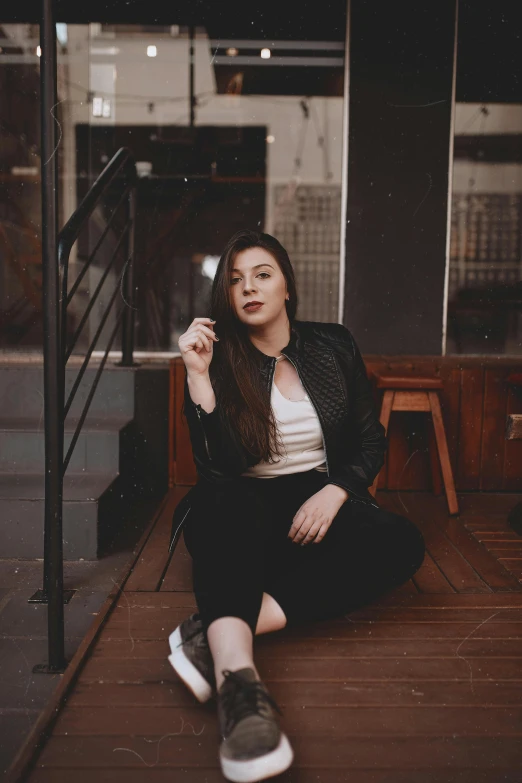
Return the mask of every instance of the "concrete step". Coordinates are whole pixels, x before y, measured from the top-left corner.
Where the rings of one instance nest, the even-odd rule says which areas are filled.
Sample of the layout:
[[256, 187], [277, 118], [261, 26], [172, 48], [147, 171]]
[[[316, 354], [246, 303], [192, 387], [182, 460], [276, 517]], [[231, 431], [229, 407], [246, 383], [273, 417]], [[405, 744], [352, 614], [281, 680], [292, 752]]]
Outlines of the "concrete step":
[[[77, 441], [67, 470], [76, 473], [88, 472], [93, 474], [119, 472], [120, 438], [122, 431], [132, 418], [121, 416], [112, 418], [100, 416], [90, 418], [84, 424]], [[25, 417], [15, 417], [7, 419], [3, 417], [0, 420], [0, 472], [15, 474], [34, 474], [43, 473], [45, 465], [45, 447], [43, 423], [40, 419]], [[67, 452], [78, 423], [77, 418], [71, 417], [66, 421], [64, 443], [64, 457]]]
[[[115, 473], [109, 475], [66, 474], [64, 481], [63, 526], [63, 539], [64, 559], [73, 560], [81, 558], [94, 560], [98, 558], [116, 531], [114, 527], [115, 509], [124, 509], [129, 499], [120, 476]], [[16, 475], [0, 473], [0, 550], [4, 558], [30, 559], [43, 557], [44, 510], [44, 475]]]
[[[43, 392], [43, 366], [39, 364], [10, 364], [6, 362], [0, 362], [0, 410], [3, 417], [32, 418], [38, 419], [43, 416], [44, 399]], [[87, 421], [91, 417], [110, 416], [132, 417], [134, 409], [135, 372], [130, 368], [121, 368], [107, 364], [102, 373], [90, 406]], [[94, 366], [87, 369], [83, 377], [68, 415], [78, 418], [81, 414], [93, 383], [97, 368]], [[66, 368], [65, 390], [66, 401], [78, 374], [79, 366], [71, 366]]]

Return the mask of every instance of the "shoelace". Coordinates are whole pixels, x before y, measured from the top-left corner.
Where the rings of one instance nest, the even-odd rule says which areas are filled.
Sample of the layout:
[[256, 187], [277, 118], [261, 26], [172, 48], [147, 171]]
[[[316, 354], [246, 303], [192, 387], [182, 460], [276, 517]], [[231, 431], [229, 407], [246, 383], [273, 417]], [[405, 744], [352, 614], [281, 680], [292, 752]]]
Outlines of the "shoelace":
[[282, 711], [275, 701], [266, 690], [261, 681], [247, 681], [235, 672], [228, 670], [223, 671], [226, 682], [232, 686], [223, 693], [223, 711], [228, 718], [226, 729], [226, 734], [242, 718], [252, 714], [256, 714], [260, 711], [258, 705], [260, 698], [266, 701], [282, 716]]

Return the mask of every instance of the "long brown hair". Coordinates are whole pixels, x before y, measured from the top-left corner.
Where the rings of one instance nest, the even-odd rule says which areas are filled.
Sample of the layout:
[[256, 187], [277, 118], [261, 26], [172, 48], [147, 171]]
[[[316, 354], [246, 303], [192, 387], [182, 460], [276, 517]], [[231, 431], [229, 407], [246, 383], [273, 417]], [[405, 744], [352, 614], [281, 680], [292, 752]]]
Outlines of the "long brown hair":
[[284, 301], [291, 328], [294, 322], [298, 304], [294, 272], [288, 254], [279, 241], [269, 234], [247, 230], [241, 230], [232, 236], [225, 248], [219, 262], [213, 282], [211, 297], [211, 318], [216, 320], [215, 332], [220, 340], [214, 344], [209, 374], [222, 415], [236, 434], [244, 448], [259, 460], [272, 462], [275, 455], [281, 456], [281, 444], [271, 406], [269, 392], [260, 372], [261, 354], [249, 339], [247, 326], [237, 318], [232, 300], [230, 283], [234, 261], [238, 253], [248, 248], [259, 247], [270, 253], [277, 262], [286, 280], [289, 300]]

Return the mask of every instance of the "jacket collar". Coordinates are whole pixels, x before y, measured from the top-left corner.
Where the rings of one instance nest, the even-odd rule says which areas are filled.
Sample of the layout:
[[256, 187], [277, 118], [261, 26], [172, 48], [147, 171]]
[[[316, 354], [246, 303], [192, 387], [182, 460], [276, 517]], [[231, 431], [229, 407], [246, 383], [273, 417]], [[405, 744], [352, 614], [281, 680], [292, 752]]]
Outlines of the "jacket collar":
[[[291, 327], [291, 332], [290, 339], [287, 345], [282, 349], [281, 353], [293, 361], [298, 361], [303, 351], [305, 342], [302, 325], [300, 321], [295, 321]], [[269, 356], [260, 351], [254, 345], [253, 347], [259, 356], [260, 362], [260, 370], [262, 374], [268, 374], [275, 363], [275, 357]]]

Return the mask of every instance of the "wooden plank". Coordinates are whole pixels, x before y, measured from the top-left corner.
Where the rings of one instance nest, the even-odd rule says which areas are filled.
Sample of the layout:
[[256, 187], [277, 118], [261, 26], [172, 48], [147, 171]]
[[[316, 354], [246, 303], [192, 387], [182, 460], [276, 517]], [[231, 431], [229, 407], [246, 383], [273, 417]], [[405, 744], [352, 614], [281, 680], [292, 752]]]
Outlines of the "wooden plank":
[[507, 402], [507, 393], [506, 378], [509, 371], [505, 369], [485, 369], [484, 378], [484, 405], [480, 481], [480, 488], [485, 491], [501, 490], [503, 481], [505, 449], [505, 443], [503, 427]]
[[185, 366], [181, 358], [176, 365], [175, 377], [176, 399], [177, 403], [176, 407], [175, 428], [176, 445], [175, 448], [176, 456], [175, 471], [175, 483], [178, 485], [195, 485], [197, 478], [197, 473], [192, 453], [192, 449], [188, 425], [185, 417], [182, 413], [182, 404], [184, 396]]
[[[435, 509], [439, 517], [443, 513], [441, 504], [444, 503], [443, 499], [434, 498], [418, 493], [413, 493], [408, 497], [409, 509], [407, 513], [422, 531], [425, 541], [427, 550], [435, 563], [455, 590], [459, 592], [491, 592], [489, 587], [445, 534], [434, 520]], [[403, 513], [397, 502], [397, 498], [391, 497], [390, 504], [397, 513]]]
[[[175, 675], [167, 659], [168, 648], [164, 641], [149, 641], [140, 643], [146, 650], [143, 657], [126, 657], [125, 647], [116, 642], [104, 644], [104, 648], [99, 650], [98, 655], [89, 660], [82, 671], [79, 681], [81, 687], [97, 682], [127, 684], [174, 682]], [[343, 655], [347, 658], [401, 658], [405, 656], [409, 658], [442, 658], [453, 657], [460, 642], [450, 639], [413, 640], [375, 640], [371, 639], [359, 640], [356, 635], [342, 638]], [[476, 638], [472, 635], [458, 651], [465, 659], [485, 657], [502, 657], [521, 658], [520, 640], [516, 639], [495, 640]], [[304, 637], [302, 643], [309, 645], [315, 640]], [[259, 646], [256, 641], [255, 645], [256, 653]], [[292, 640], [295, 645], [299, 642]]]
[[[522, 440], [514, 440], [510, 439], [505, 441], [505, 452], [504, 475], [503, 489], [509, 491], [514, 491], [518, 492], [522, 491]], [[509, 387], [507, 398], [507, 404], [506, 415], [522, 413], [522, 391], [513, 387]]]
[[[361, 769], [357, 770], [357, 783], [418, 783], [421, 778], [424, 783], [448, 783], [448, 771], [443, 769], [436, 770], [423, 768], [419, 769], [373, 770]], [[353, 772], [349, 769], [318, 767], [304, 768], [294, 761], [293, 766], [277, 780], [286, 783], [353, 783]], [[517, 771], [503, 767], [488, 769], [465, 768], [451, 769], [451, 783], [518, 783], [513, 776]], [[72, 776], [76, 783], [92, 783], [92, 771], [73, 768], [55, 769], [39, 769], [32, 772], [31, 783], [70, 783]], [[199, 765], [195, 767], [181, 769], [179, 779], [185, 783], [223, 783], [223, 777], [220, 769]], [[97, 783], [143, 783], [143, 769], [114, 769], [109, 770], [97, 769], [96, 774]], [[148, 783], [172, 783], [172, 772], [169, 768], [149, 767], [146, 773]]]
[[416, 573], [413, 578], [421, 593], [438, 593], [446, 594], [455, 592], [454, 588], [448, 581], [431, 556], [428, 552], [426, 552], [423, 563], [420, 568]]
[[430, 408], [427, 393], [423, 391], [396, 391], [393, 400], [393, 411], [429, 412]]
[[[358, 610], [345, 616], [344, 623], [349, 622], [355, 632], [362, 630], [365, 623], [381, 625], [381, 621], [392, 622], [386, 618], [402, 623], [414, 623], [434, 625], [438, 622], [448, 625], [453, 622], [460, 625], [464, 620], [468, 623], [479, 623], [486, 620], [493, 614], [497, 623], [512, 621], [513, 626], [517, 621], [522, 624], [522, 616], [519, 609], [508, 609], [472, 608], [465, 609], [435, 608], [429, 609], [384, 607], [377, 609], [371, 607], [366, 610]], [[129, 640], [166, 638], [176, 626], [180, 622], [187, 616], [186, 610], [174, 610], [167, 612], [150, 608], [144, 610], [137, 608], [128, 612], [113, 612], [105, 626], [100, 638], [104, 640], [129, 638]], [[334, 623], [329, 623], [328, 628], [335, 628]], [[342, 625], [344, 621], [339, 621], [338, 625]], [[323, 626], [322, 633], [326, 632]]]
[[[336, 706], [333, 720], [332, 705], [318, 706], [302, 705], [294, 700], [284, 706], [284, 724], [293, 732], [303, 736], [329, 733], [343, 742], [345, 738], [370, 736], [385, 737], [399, 733], [411, 737], [450, 737], [454, 735], [472, 737], [497, 735], [522, 736], [522, 707], [493, 707], [481, 710], [476, 707], [417, 707], [403, 708], [394, 706], [377, 708], [373, 707], [359, 708]], [[205, 733], [217, 734], [217, 718], [214, 707], [209, 709], [198, 706], [191, 707], [154, 707], [124, 708], [88, 707], [68, 708], [58, 721], [54, 736], [86, 737], [99, 735], [116, 736], [125, 733], [129, 735], [164, 735], [166, 725], [182, 734], [201, 736]]]
[[[287, 674], [286, 679], [279, 677], [273, 678], [267, 668], [270, 662], [260, 659], [259, 664], [263, 669], [263, 679], [270, 692], [283, 709], [289, 703], [299, 704], [303, 706], [356, 706], [365, 707], [374, 706], [432, 707], [503, 706], [522, 707], [522, 685], [520, 681], [499, 682], [484, 680], [474, 681], [471, 688], [469, 678], [442, 684], [438, 679], [419, 681], [412, 689], [412, 681], [387, 681], [383, 683], [352, 680], [344, 676], [321, 681], [312, 677], [299, 681]], [[80, 687], [74, 694], [69, 703], [69, 708], [106, 707], [109, 702], [112, 708], [153, 708], [199, 705], [196, 700], [179, 679], [163, 683], [108, 685], [92, 684]], [[209, 703], [202, 708], [209, 709], [216, 706]]]
[[[409, 641], [405, 640], [386, 641], [369, 639], [363, 640], [344, 638], [343, 653], [347, 659], [360, 658], [366, 660], [370, 658], [388, 658], [393, 659], [406, 657], [410, 659], [439, 658], [454, 658], [458, 647], [460, 655], [467, 660], [485, 658], [515, 658], [520, 662], [520, 641], [516, 639], [476, 639], [472, 636], [459, 648], [460, 642], [453, 639], [437, 639]], [[166, 656], [167, 649], [164, 643], [156, 642], [141, 642], [148, 647], [147, 657], [137, 658], [118, 657], [118, 643], [113, 644], [114, 650], [105, 650], [103, 656], [98, 656], [89, 660], [82, 671], [79, 682], [82, 687], [95, 683], [127, 685], [145, 683], [170, 683], [175, 682], [175, 675]], [[195, 700], [188, 693], [189, 701], [184, 697], [182, 704], [191, 703]]]
[[499, 562], [483, 543], [479, 542], [472, 533], [465, 528], [458, 519], [442, 518], [437, 521], [439, 526], [480, 576], [483, 581], [493, 590], [513, 590], [520, 591], [520, 585]]
[[[513, 658], [485, 658], [467, 657], [464, 645], [462, 655], [444, 658], [409, 658], [405, 656], [396, 660], [392, 658], [346, 658], [343, 643], [336, 641], [326, 644], [323, 639], [317, 642], [305, 644], [300, 641], [292, 645], [288, 643], [278, 649], [258, 645], [256, 656], [256, 665], [262, 668], [266, 676], [273, 679], [296, 681], [326, 681], [339, 680], [354, 682], [364, 681], [369, 682], [407, 681], [424, 682], [430, 681], [451, 682], [463, 681], [475, 683], [485, 681], [510, 681], [522, 683], [522, 660], [520, 656]], [[120, 683], [106, 685], [105, 697], [109, 697], [109, 702], [113, 707], [112, 690], [116, 699], [121, 697]], [[151, 690], [159, 690], [161, 685], [156, 689], [148, 682], [144, 689], [148, 692], [141, 698], [152, 699]], [[169, 694], [165, 687], [167, 702]], [[301, 653], [302, 645], [306, 649]]]
[[459, 433], [459, 459], [457, 465], [457, 482], [460, 490], [475, 490], [480, 488], [480, 475], [483, 409], [483, 373], [482, 368], [461, 370], [460, 420]]
[[[460, 639], [475, 631], [480, 621], [444, 622], [437, 623], [429, 622], [382, 622], [352, 623], [346, 620], [346, 626], [339, 625], [339, 629], [345, 627], [347, 635], [357, 634], [360, 639], [371, 637], [383, 639], [398, 639], [402, 637], [408, 639], [448, 638]], [[130, 628], [124, 623], [107, 628], [102, 637], [103, 641], [125, 641], [130, 651], [137, 650], [139, 641], [165, 639], [165, 645], [169, 634], [187, 615], [179, 610], [162, 619], [155, 618], [148, 623], [147, 627], [139, 626]], [[482, 628], [479, 636], [486, 638], [522, 638], [522, 622], [498, 622], [490, 621], [487, 625], [487, 632]], [[312, 626], [306, 635], [313, 636], [323, 636], [324, 629]]]
[[192, 559], [186, 548], [184, 537], [182, 534], [177, 544], [160, 587], [160, 592], [178, 591], [192, 592]]
[[165, 506], [135, 566], [126, 583], [126, 589], [130, 591], [149, 591], [157, 589], [161, 581], [161, 576], [165, 569], [170, 557], [168, 549], [170, 537], [173, 512], [177, 504], [188, 491], [188, 487], [174, 487], [169, 493]]
[[[289, 738], [301, 766], [318, 766], [328, 760], [335, 766], [355, 770], [359, 768], [376, 769], [418, 768], [424, 766], [449, 771], [454, 767], [508, 767], [514, 770], [522, 767], [522, 744], [518, 737], [456, 737], [450, 743], [444, 738], [423, 737], [410, 740], [405, 736], [382, 737], [349, 737], [340, 742], [337, 737], [326, 734], [295, 736], [290, 732]], [[195, 735], [177, 735], [173, 732], [160, 737], [133, 737], [126, 735], [110, 737], [52, 737], [44, 749], [38, 763], [38, 768], [65, 768], [73, 766], [92, 769], [105, 768], [143, 768], [150, 765], [166, 766], [176, 769], [192, 766], [216, 764], [216, 736], [207, 742]]]

